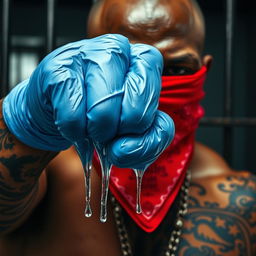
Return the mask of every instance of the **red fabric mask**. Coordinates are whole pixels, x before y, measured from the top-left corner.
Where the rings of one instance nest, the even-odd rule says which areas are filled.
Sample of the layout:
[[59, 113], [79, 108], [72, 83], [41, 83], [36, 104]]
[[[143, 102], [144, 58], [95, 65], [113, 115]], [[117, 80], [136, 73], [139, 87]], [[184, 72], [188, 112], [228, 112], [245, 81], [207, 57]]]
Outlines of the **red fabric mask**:
[[[206, 77], [207, 68], [204, 65], [199, 71], [192, 75], [180, 76], [162, 76], [162, 92], [161, 90], [159, 109], [167, 113], [173, 118], [175, 125], [175, 136], [171, 144], [154, 163], [149, 166], [143, 177], [141, 197], [142, 214], [137, 214], [135, 210], [136, 200], [136, 181], [134, 172], [130, 169], [121, 170], [113, 165], [110, 180], [110, 190], [122, 206], [139, 226], [147, 232], [151, 232], [156, 229], [163, 219], [178, 193], [185, 177], [185, 174], [192, 156], [194, 145], [194, 135], [200, 119], [204, 113], [203, 109], [198, 102], [204, 97], [203, 85]], [[99, 161], [94, 161], [96, 169], [100, 172], [100, 166]]]

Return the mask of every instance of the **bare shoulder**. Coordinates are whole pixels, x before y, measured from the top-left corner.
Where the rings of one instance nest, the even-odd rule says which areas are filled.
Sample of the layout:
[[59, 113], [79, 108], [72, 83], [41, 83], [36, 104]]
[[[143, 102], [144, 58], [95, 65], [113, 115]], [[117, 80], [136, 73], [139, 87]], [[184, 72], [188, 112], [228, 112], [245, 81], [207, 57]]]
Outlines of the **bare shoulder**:
[[191, 171], [192, 169], [192, 174], [193, 178], [200, 178], [205, 177], [222, 175], [227, 173], [232, 172], [232, 170], [226, 162], [218, 153], [214, 151], [210, 148], [202, 144], [196, 142], [195, 147], [194, 153], [190, 166]]
[[186, 217], [182, 243], [180, 245], [180, 255], [221, 255], [226, 256], [247, 255], [245, 256], [255, 255], [256, 247], [256, 175], [247, 171], [235, 171], [229, 168], [223, 159], [214, 152], [200, 144], [196, 150], [205, 150], [205, 152], [197, 152], [197, 162], [191, 165], [199, 170], [192, 169], [192, 180], [189, 192], [189, 210]]

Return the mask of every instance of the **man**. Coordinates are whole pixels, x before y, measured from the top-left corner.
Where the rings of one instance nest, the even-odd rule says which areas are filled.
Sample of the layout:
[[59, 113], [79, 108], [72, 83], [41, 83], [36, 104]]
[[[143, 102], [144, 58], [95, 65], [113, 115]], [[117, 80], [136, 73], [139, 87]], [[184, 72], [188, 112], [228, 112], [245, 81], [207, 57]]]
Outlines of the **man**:
[[[43, 151], [27, 146], [14, 137], [7, 128], [1, 116], [1, 226], [2, 231], [0, 247], [0, 255], [123, 255], [125, 250], [120, 244], [118, 233], [121, 224], [115, 220], [116, 216], [109, 204], [108, 219], [105, 224], [99, 223], [100, 205], [100, 189], [101, 180], [95, 171], [92, 172], [92, 189], [91, 202], [93, 213], [91, 218], [84, 218], [84, 185], [83, 171], [80, 159], [73, 147], [58, 154], [51, 151]], [[145, 228], [156, 230], [149, 233], [142, 230], [143, 224], [148, 225], [142, 218], [132, 214], [119, 196], [119, 201], [140, 227], [135, 224], [133, 220], [122, 211], [127, 231], [129, 236], [129, 245], [133, 251], [133, 255], [183, 255], [255, 255], [256, 215], [255, 200], [256, 190], [255, 177], [247, 172], [236, 172], [230, 169], [222, 158], [205, 146], [195, 143], [193, 159], [188, 159], [187, 164], [192, 174], [192, 179], [189, 191], [189, 205], [179, 243], [170, 243], [170, 238], [173, 233], [179, 202], [182, 198], [182, 193], [178, 192], [177, 198], [168, 205], [170, 209], [166, 216], [161, 217], [161, 222]], [[187, 82], [187, 77], [197, 77], [203, 66], [209, 70], [211, 56], [201, 57], [204, 37], [203, 19], [196, 4], [188, 0], [162, 2], [158, 1], [132, 1], [102, 0], [95, 5], [91, 13], [88, 25], [90, 38], [107, 33], [117, 33], [128, 37], [131, 43], [145, 43], [158, 47], [164, 58], [164, 76], [174, 76], [176, 81], [182, 78], [182, 83], [176, 83], [182, 86], [185, 78], [186, 84], [196, 87], [195, 83]], [[176, 125], [176, 134], [187, 129], [183, 124], [190, 120], [189, 125], [195, 127], [195, 123], [201, 115], [201, 109], [196, 105], [198, 115], [191, 121], [186, 113], [190, 108], [182, 109], [178, 116], [185, 116], [184, 120]], [[160, 105], [164, 110], [169, 111], [168, 104], [163, 102], [163, 94], [161, 94]], [[113, 181], [112, 192], [118, 197], [118, 190]], [[168, 250], [169, 245], [179, 246], [178, 250]], [[169, 155], [181, 155], [172, 148]], [[182, 149], [176, 136], [173, 142]], [[162, 79], [167, 84], [166, 91], [169, 81], [167, 77]], [[150, 199], [157, 191], [153, 191], [148, 197]], [[114, 170], [113, 175], [117, 175], [118, 170]], [[183, 181], [182, 175], [176, 179]], [[128, 243], [121, 239], [122, 245]], [[146, 182], [151, 178], [145, 176]], [[13, 199], [6, 203], [8, 197]], [[59, 96], [58, 101], [64, 100]], [[147, 192], [151, 189], [144, 187]], [[38, 179], [39, 185], [35, 185]], [[47, 165], [46, 170], [42, 170]], [[185, 168], [182, 173], [186, 173]], [[5, 216], [6, 211], [9, 215]]]
[[[247, 197], [248, 202], [255, 202], [255, 177], [245, 172], [235, 172], [229, 168], [222, 158], [210, 149], [196, 142], [194, 155], [190, 165], [193, 179], [189, 194], [191, 199], [189, 212], [186, 218], [186, 222], [182, 241], [179, 248], [180, 255], [234, 255], [238, 254], [245, 255], [253, 255], [254, 249], [252, 240], [246, 245], [242, 245], [243, 249], [237, 249], [241, 245], [239, 236], [241, 228], [238, 223], [240, 218], [249, 214], [250, 223], [247, 227], [254, 226], [255, 220], [252, 208], [242, 209], [236, 203], [234, 197]], [[89, 17], [88, 28], [89, 36], [93, 37], [104, 33], [119, 33], [125, 35], [134, 43], [145, 43], [150, 44], [158, 48], [164, 57], [164, 70], [163, 75], [178, 76], [184, 76], [193, 74], [203, 66], [210, 68], [212, 57], [208, 55], [202, 57], [204, 38], [204, 24], [202, 14], [194, 1], [169, 1], [165, 3], [161, 1], [123, 1], [107, 0], [98, 2], [94, 7]], [[255, 229], [246, 229], [243, 240], [254, 239]], [[146, 241], [151, 245], [154, 240], [153, 236]], [[236, 209], [238, 215], [234, 217], [232, 209]], [[139, 236], [135, 236], [139, 243], [143, 243], [143, 239], [139, 240]], [[174, 112], [170, 115], [175, 119]], [[164, 234], [169, 237], [171, 232]], [[166, 238], [160, 237], [167, 243]], [[243, 183], [238, 186], [239, 180]], [[245, 233], [251, 234], [249, 238]], [[134, 247], [140, 247], [135, 243]], [[247, 187], [248, 181], [251, 185]], [[129, 223], [128, 228], [133, 224]]]

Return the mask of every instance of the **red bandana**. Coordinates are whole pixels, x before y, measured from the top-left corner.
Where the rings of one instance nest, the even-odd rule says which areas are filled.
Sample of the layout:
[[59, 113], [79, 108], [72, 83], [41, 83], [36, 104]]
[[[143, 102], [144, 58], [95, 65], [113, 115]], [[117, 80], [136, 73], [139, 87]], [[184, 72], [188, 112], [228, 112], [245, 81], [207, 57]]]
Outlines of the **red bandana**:
[[[198, 72], [192, 75], [182, 76], [162, 76], [162, 89], [160, 99], [159, 109], [167, 113], [173, 118], [175, 125], [175, 136], [171, 144], [152, 165], [148, 167], [143, 177], [141, 197], [142, 214], [137, 214], [135, 210], [136, 206], [136, 181], [134, 172], [130, 169], [121, 170], [113, 165], [110, 178], [110, 190], [122, 206], [139, 226], [147, 232], [151, 232], [155, 230], [161, 222], [172, 204], [184, 180], [186, 171], [192, 156], [194, 144], [194, 134], [200, 119], [204, 113], [203, 108], [198, 104], [204, 95], [203, 86], [206, 76], [207, 69], [204, 65]], [[100, 172], [100, 166], [99, 161], [94, 161], [96, 169]]]

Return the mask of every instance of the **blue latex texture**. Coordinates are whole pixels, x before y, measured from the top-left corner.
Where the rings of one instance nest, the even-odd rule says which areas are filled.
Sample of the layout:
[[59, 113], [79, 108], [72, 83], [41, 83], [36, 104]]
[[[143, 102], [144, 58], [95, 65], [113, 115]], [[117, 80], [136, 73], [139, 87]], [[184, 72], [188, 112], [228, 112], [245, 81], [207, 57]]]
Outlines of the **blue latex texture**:
[[11, 132], [22, 142], [32, 147], [44, 150], [57, 151], [65, 150], [72, 145], [88, 139], [106, 144], [109, 161], [121, 167], [135, 167], [140, 163], [154, 161], [158, 156], [171, 141], [174, 134], [174, 126], [171, 118], [165, 114], [157, 110], [161, 86], [161, 76], [163, 61], [161, 54], [156, 48], [142, 44], [131, 45], [126, 37], [115, 34], [108, 34], [96, 38], [83, 40], [65, 45], [57, 49], [45, 57], [35, 70], [29, 79], [20, 83], [8, 94], [3, 103], [3, 114], [5, 122]]

